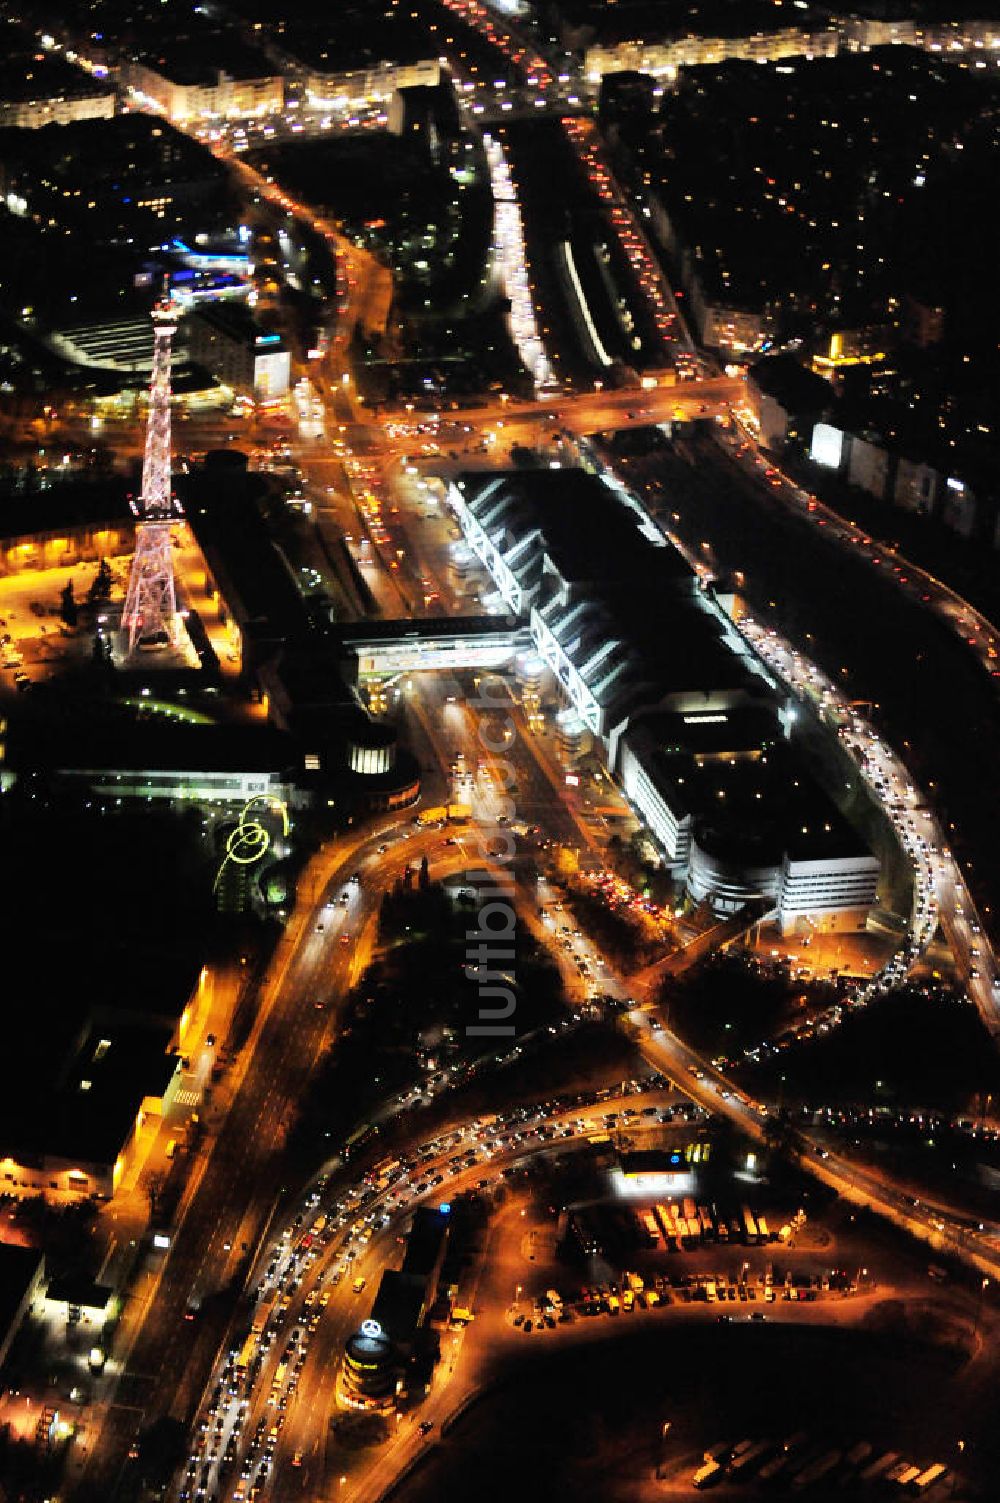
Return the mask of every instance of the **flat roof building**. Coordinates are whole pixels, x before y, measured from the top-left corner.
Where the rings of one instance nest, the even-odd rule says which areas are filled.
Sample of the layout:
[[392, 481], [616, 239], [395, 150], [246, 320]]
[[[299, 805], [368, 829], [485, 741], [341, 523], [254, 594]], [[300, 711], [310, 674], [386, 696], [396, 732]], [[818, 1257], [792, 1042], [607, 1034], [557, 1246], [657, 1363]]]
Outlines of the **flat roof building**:
[[229, 386], [241, 392], [251, 392], [262, 401], [275, 399], [289, 390], [291, 356], [282, 336], [261, 326], [246, 306], [230, 301], [199, 305], [185, 323], [191, 359], [207, 368]]
[[0, 1367], [1, 1369], [17, 1334], [41, 1293], [45, 1270], [44, 1255], [38, 1250], [0, 1242]]
[[[94, 244], [111, 243], [156, 250], [175, 232], [189, 236], [227, 226], [237, 213], [236, 198], [229, 190], [229, 170], [199, 143], [180, 133], [167, 120], [135, 112], [112, 117], [28, 130], [0, 129], [0, 190], [16, 212], [72, 230], [83, 230]], [[86, 176], [81, 178], [80, 162], [87, 162]]]
[[553, 673], [567, 707], [602, 744], [608, 765], [696, 901], [708, 900], [716, 912], [735, 914], [751, 904], [777, 910], [784, 928], [813, 913], [825, 923], [863, 928], [875, 893], [880, 865], [836, 811], [788, 740], [790, 721], [774, 680], [730, 622], [703, 591], [692, 569], [635, 499], [615, 479], [569, 470], [460, 475], [447, 495], [467, 541], [489, 572], [505, 608], [528, 623], [534, 647]]
[[[377, 104], [387, 105], [397, 89], [438, 85], [443, 72], [439, 50], [412, 5], [393, 0], [377, 8], [350, 0], [342, 0], [333, 22], [321, 13], [302, 10], [281, 19], [281, 47], [290, 59], [297, 78], [302, 78], [308, 106], [338, 116]], [[260, 5], [261, 16], [270, 19], [270, 10]], [[449, 26], [462, 24], [457, 18], [449, 17]]]
[[401, 1271], [405, 1275], [425, 1279], [425, 1297], [428, 1310], [433, 1305], [449, 1239], [450, 1225], [447, 1211], [425, 1207], [417, 1207], [407, 1241], [407, 1248]]
[[567, 698], [587, 728], [611, 747], [631, 710], [671, 693], [697, 701], [708, 691], [742, 697], [765, 691], [750, 665], [735, 652], [723, 624], [707, 610], [693, 572], [654, 523], [602, 480], [581, 470], [464, 474], [452, 482], [448, 497], [469, 544], [489, 572], [505, 608], [527, 620], [535, 650], [557, 677]]
[[101, 1328], [110, 1317], [115, 1305], [115, 1290], [111, 1287], [77, 1275], [66, 1275], [49, 1282], [45, 1290], [44, 1304], [48, 1313], [64, 1320], [68, 1320], [73, 1317], [91, 1327]]
[[781, 928], [790, 932], [805, 915], [822, 927], [863, 928], [876, 893], [880, 864], [813, 779], [794, 743], [787, 740], [775, 706], [772, 710], [717, 709], [686, 715], [652, 713], [637, 717], [622, 737], [621, 770], [623, 790], [650, 826], [695, 901], [707, 901], [719, 914], [734, 913], [756, 903], [762, 912], [776, 910]]
[[112, 480], [96, 484], [68, 482], [49, 490], [42, 508], [36, 496], [6, 499], [0, 510], [0, 576], [84, 562], [94, 562], [132, 551], [134, 544], [135, 515], [129, 504], [125, 483]]
[[789, 353], [766, 357], [750, 367], [746, 388], [749, 405], [756, 419], [762, 443], [766, 448], [780, 452], [789, 441], [798, 439], [808, 442], [811, 438], [815, 421], [831, 407], [835, 399], [834, 390], [828, 381], [808, 368]]
[[256, 795], [272, 795], [288, 803], [293, 799], [296, 774], [302, 759], [291, 737], [267, 725], [232, 726], [168, 723], [117, 718], [53, 722], [49, 717], [24, 712], [13, 719], [4, 745], [0, 747], [0, 766], [9, 774], [48, 772], [59, 782], [84, 786], [99, 796], [121, 799], [164, 800], [205, 803], [242, 803]]
[[38, 50], [27, 34], [9, 23], [0, 26], [0, 126], [36, 129], [49, 124], [67, 124], [75, 121], [113, 117], [116, 107], [116, 96], [113, 87], [74, 66], [57, 53]]
[[242, 43], [232, 31], [222, 32], [203, 26], [184, 36], [164, 39], [123, 64], [120, 73], [130, 89], [156, 105], [173, 122], [184, 124], [195, 121], [280, 113], [284, 103], [284, 79], [262, 51]]
[[144, 1019], [89, 1018], [46, 1101], [40, 1102], [34, 1119], [7, 1126], [8, 1142], [0, 1144], [0, 1188], [10, 1193], [41, 1192], [45, 1195], [82, 1196], [110, 1199], [119, 1187], [143, 1133], [154, 1131], [176, 1092], [180, 1077], [180, 1056], [167, 1050], [175, 1031], [170, 1025]]

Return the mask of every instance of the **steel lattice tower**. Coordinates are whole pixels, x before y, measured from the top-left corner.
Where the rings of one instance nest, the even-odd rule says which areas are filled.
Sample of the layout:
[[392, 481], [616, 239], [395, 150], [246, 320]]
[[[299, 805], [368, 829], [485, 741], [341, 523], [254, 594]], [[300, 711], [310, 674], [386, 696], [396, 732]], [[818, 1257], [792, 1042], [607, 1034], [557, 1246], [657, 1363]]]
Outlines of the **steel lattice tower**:
[[150, 397], [136, 535], [136, 546], [121, 623], [128, 634], [128, 652], [170, 645], [177, 640], [178, 622], [171, 545], [172, 498], [171, 493], [171, 453], [170, 384], [172, 339], [178, 322], [174, 305], [166, 298], [153, 309], [154, 351]]

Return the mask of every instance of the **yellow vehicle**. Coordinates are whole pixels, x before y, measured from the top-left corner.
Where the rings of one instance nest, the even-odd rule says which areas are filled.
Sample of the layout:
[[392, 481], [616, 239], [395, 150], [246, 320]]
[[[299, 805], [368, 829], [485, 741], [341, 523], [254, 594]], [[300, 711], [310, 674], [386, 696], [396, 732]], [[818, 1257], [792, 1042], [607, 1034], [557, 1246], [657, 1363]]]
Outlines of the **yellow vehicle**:
[[423, 810], [417, 817], [416, 821], [419, 827], [423, 828], [446, 821], [448, 814], [447, 808], [443, 806], [438, 806]]

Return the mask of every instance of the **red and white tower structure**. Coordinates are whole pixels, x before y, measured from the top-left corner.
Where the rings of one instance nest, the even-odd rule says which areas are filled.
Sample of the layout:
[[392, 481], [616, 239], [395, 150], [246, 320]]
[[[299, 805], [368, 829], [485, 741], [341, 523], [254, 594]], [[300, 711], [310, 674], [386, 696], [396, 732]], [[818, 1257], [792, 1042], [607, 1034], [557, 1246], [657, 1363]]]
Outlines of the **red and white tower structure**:
[[171, 346], [177, 323], [176, 311], [168, 296], [153, 309], [154, 353], [141, 488], [137, 509], [136, 546], [121, 623], [128, 636], [128, 655], [175, 644], [179, 630], [174, 581], [171, 534], [174, 505], [171, 490]]

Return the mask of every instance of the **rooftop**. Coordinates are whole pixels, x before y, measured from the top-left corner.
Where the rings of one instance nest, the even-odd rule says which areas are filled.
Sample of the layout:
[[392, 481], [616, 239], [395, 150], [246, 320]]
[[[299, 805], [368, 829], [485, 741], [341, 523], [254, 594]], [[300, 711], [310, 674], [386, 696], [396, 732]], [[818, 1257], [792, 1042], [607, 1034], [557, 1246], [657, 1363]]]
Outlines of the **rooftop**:
[[118, 526], [135, 521], [123, 481], [106, 480], [96, 483], [70, 482], [54, 487], [41, 496], [7, 499], [0, 508], [0, 538], [9, 539], [47, 534], [61, 535], [74, 528], [90, 526]]
[[112, 1287], [100, 1284], [77, 1274], [69, 1274], [49, 1281], [46, 1291], [47, 1301], [62, 1302], [85, 1309], [106, 1313], [114, 1292]]
[[401, 1270], [403, 1274], [427, 1278], [432, 1273], [449, 1235], [450, 1226], [447, 1213], [427, 1207], [418, 1207], [414, 1214], [412, 1227], [407, 1239], [407, 1246]]
[[200, 773], [225, 772], [283, 772], [294, 768], [298, 759], [292, 739], [269, 725], [221, 725], [166, 722], [155, 716], [140, 721], [123, 716], [96, 718], [70, 717], [60, 713], [50, 717], [43, 698], [30, 709], [19, 707], [7, 734], [6, 762], [13, 767], [41, 770], [133, 772], [160, 771]]
[[627, 140], [638, 151], [709, 300], [782, 314], [809, 335], [826, 321], [885, 321], [889, 298], [900, 299], [907, 289], [902, 269], [911, 254], [905, 227], [925, 185], [937, 171], [958, 171], [955, 142], [968, 152], [971, 141], [994, 130], [999, 89], [994, 75], [964, 71], [932, 53], [900, 45], [823, 59], [788, 59], [775, 67], [737, 61], [687, 70], [648, 122], [623, 122]]
[[724, 710], [717, 709], [682, 712], [656, 711], [649, 717], [656, 740], [664, 754], [674, 753], [699, 757], [709, 760], [765, 750], [783, 739], [783, 733], [772, 705], [758, 706], [750, 705]]
[[26, 1295], [44, 1262], [44, 1256], [39, 1250], [0, 1242], [0, 1348], [4, 1343], [5, 1339]]
[[759, 361], [751, 367], [749, 378], [760, 391], [771, 397], [788, 411], [803, 415], [819, 415], [835, 402], [835, 394], [831, 384], [822, 377], [807, 369], [793, 354], [778, 354]]
[[[276, 44], [301, 63], [321, 73], [334, 74], [372, 68], [383, 63], [400, 64], [436, 60], [442, 50], [429, 25], [440, 25], [442, 12], [421, 0], [340, 0], [335, 9], [325, 13], [308, 0], [283, 0], [279, 19], [270, 0], [239, 0], [240, 13], [253, 24], [259, 23], [270, 28]], [[452, 35], [467, 30], [456, 16], [448, 15], [448, 25]]]
[[773, 32], [793, 26], [808, 30], [822, 30], [829, 24], [826, 13], [813, 4], [793, 4], [789, 0], [731, 0], [620, 0], [610, 6], [603, 0], [556, 0], [556, 9], [566, 25], [582, 36], [582, 40], [607, 45], [634, 40], [650, 42], [667, 41], [684, 37], [748, 36]]
[[[634, 591], [645, 581], [679, 597], [690, 595], [694, 586], [690, 567], [671, 546], [657, 546], [640, 521], [599, 478], [580, 469], [566, 468], [555, 470], [520, 470], [501, 472], [466, 472], [456, 480], [468, 504], [492, 539], [507, 548], [523, 547], [532, 538], [538, 543], [533, 553], [526, 549], [526, 577], [534, 585], [542, 568], [542, 550], [566, 584], [610, 589], [623, 583]], [[530, 556], [538, 571], [527, 565]]]
[[776, 718], [740, 710], [713, 719], [719, 733], [713, 747], [704, 750], [705, 723], [695, 723], [695, 746], [687, 746], [679, 737], [684, 717], [652, 715], [643, 718], [641, 735], [653, 745], [648, 766], [652, 767], [656, 783], [678, 820], [690, 816], [698, 842], [707, 851], [761, 864], [778, 862], [783, 853], [804, 860], [852, 856], [867, 853], [867, 844], [843, 818], [809, 772], [794, 742], [785, 741]]
[[640, 690], [647, 702], [667, 694], [724, 690], [755, 692], [754, 678], [743, 660], [726, 645], [719, 621], [704, 607], [693, 570], [662, 534], [601, 480], [581, 470], [517, 471], [495, 474], [469, 473], [458, 478], [468, 507], [516, 579], [524, 599], [523, 613], [531, 612], [574, 663], [597, 702], [619, 715]]
[[113, 96], [114, 88], [106, 82], [98, 80], [68, 62], [60, 55], [25, 45], [29, 41], [27, 34], [4, 24], [0, 29], [0, 103], [27, 102], [54, 99], [76, 99]]
[[423, 618], [416, 620], [409, 618], [375, 620], [344, 624], [337, 631], [345, 646], [352, 647], [357, 643], [386, 641], [390, 642], [408, 637], [430, 640], [455, 636], [490, 637], [501, 631], [517, 631], [520, 625], [519, 618], [509, 615], [483, 616], [451, 616], [444, 618]]
[[622, 1152], [618, 1158], [622, 1174], [627, 1177], [647, 1175], [680, 1174], [688, 1173], [688, 1167], [682, 1151], [678, 1149], [647, 1149]]
[[225, 490], [220, 487], [218, 471], [212, 470], [186, 476], [182, 485], [184, 510], [188, 521], [230, 607], [244, 630], [251, 629], [259, 638], [279, 640], [303, 633], [308, 627], [308, 612], [289, 565], [275, 546], [259, 508], [258, 476], [250, 474], [227, 474]]
[[[150, 193], [162, 185], [198, 182], [226, 182], [229, 170], [205, 148], [157, 117], [134, 112], [107, 119], [79, 121], [64, 125], [50, 124], [37, 129], [7, 128], [0, 131], [0, 163], [5, 168], [23, 169], [29, 180], [62, 192], [64, 185], [75, 193], [81, 187], [80, 162], [85, 161], [88, 167], [86, 185], [89, 193], [115, 191], [124, 205], [131, 204], [136, 193]], [[80, 192], [78, 201], [85, 205], [90, 201]]]
[[88, 1163], [113, 1165], [127, 1141], [144, 1097], [162, 1097], [179, 1066], [178, 1056], [166, 1052], [173, 1031], [170, 1024], [91, 1020], [51, 1097], [29, 1134], [39, 1151]]
[[225, 79], [251, 80], [275, 77], [280, 72], [262, 51], [240, 41], [233, 31], [225, 31], [203, 26], [182, 37], [158, 38], [136, 55], [134, 60], [180, 85], [213, 87]]
[[412, 1339], [418, 1328], [424, 1313], [426, 1278], [388, 1269], [382, 1275], [370, 1317], [379, 1323], [392, 1342], [404, 1345]]
[[248, 343], [261, 343], [265, 341], [270, 349], [284, 348], [282, 336], [263, 327], [245, 304], [238, 302], [213, 302], [199, 305], [190, 316], [192, 321], [197, 320], [219, 331], [230, 338]]

